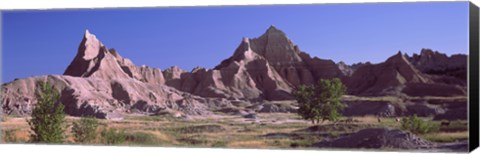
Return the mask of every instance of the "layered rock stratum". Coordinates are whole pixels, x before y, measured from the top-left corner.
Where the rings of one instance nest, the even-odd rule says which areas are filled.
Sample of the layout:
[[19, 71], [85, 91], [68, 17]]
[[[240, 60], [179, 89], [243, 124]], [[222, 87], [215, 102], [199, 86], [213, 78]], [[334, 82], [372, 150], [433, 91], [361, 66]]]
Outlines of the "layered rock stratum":
[[293, 101], [292, 91], [299, 85], [310, 85], [321, 79], [341, 78], [347, 87], [348, 94], [362, 96], [441, 96], [445, 97], [466, 96], [466, 55], [454, 55], [450, 56], [428, 49], [423, 49], [419, 55], [415, 54], [411, 57], [400, 52], [389, 58], [384, 62], [376, 64], [366, 63], [360, 63], [352, 65], [311, 56], [302, 50], [289, 39], [285, 33], [272, 25], [259, 38], [243, 38], [233, 55], [224, 60], [212, 69], [198, 67], [189, 72], [175, 66], [163, 70], [146, 66], [137, 66], [130, 59], [122, 57], [114, 48], [108, 48], [94, 35], [87, 30], [80, 44], [76, 55], [65, 71], [63, 75], [52, 75], [38, 76], [15, 80], [2, 85], [2, 96], [1, 100], [3, 112], [7, 114], [22, 115], [29, 115], [33, 106], [36, 102], [35, 92], [39, 81], [50, 81], [61, 95], [61, 102], [66, 106], [65, 111], [69, 114], [75, 116], [93, 115], [100, 118], [115, 119], [117, 115], [136, 113], [150, 115], [170, 113], [186, 115], [209, 115], [216, 111], [224, 111], [246, 106], [252, 108], [259, 107], [258, 112], [294, 112], [294, 107], [280, 107], [272, 104], [279, 101]]

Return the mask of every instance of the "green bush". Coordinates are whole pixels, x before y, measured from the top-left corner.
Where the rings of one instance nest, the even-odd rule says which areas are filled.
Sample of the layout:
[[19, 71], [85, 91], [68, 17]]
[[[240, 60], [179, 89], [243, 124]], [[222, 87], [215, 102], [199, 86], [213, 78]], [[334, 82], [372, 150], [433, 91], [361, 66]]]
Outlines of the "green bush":
[[90, 143], [94, 140], [95, 140], [97, 133], [96, 133], [98, 125], [98, 120], [92, 117], [84, 117], [79, 120], [80, 121], [73, 122], [72, 132], [74, 137], [75, 142], [80, 143]]
[[298, 113], [303, 119], [312, 121], [312, 123], [319, 123], [320, 120], [325, 121], [325, 120], [332, 121], [336, 121], [342, 116], [340, 111], [344, 108], [344, 104], [340, 101], [341, 97], [346, 92], [346, 88], [343, 84], [340, 79], [336, 78], [331, 80], [325, 79], [321, 79], [317, 84], [309, 86], [302, 85], [293, 93], [299, 105]]
[[118, 130], [113, 128], [109, 128], [111, 129], [103, 129], [101, 132], [102, 141], [104, 144], [113, 145], [117, 144], [121, 144], [125, 142], [127, 138], [127, 136], [123, 130], [121, 131]]
[[401, 120], [401, 128], [404, 130], [410, 131], [411, 133], [418, 134], [425, 134], [430, 132], [435, 131], [438, 129], [438, 125], [423, 120], [415, 115], [413, 116], [406, 117]]
[[213, 143], [212, 146], [213, 147], [225, 147], [227, 143], [224, 141], [217, 141]]
[[62, 143], [65, 138], [64, 132], [66, 127], [65, 120], [64, 106], [59, 100], [59, 92], [54, 89], [52, 85], [48, 82], [39, 82], [37, 86], [40, 90], [36, 92], [38, 102], [37, 102], [32, 110], [32, 116], [31, 120], [27, 120], [30, 127], [33, 132], [30, 138], [31, 142], [44, 143]]

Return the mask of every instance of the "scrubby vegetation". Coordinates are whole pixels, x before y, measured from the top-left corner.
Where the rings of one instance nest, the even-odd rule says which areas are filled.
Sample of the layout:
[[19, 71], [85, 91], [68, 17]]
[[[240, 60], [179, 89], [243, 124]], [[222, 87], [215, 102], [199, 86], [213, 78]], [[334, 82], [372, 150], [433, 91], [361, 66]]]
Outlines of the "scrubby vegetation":
[[[187, 121], [180, 119], [175, 119], [158, 116], [154, 116], [147, 118], [136, 116], [127, 117], [122, 121], [98, 120], [99, 126], [96, 139], [89, 142], [89, 144], [112, 145], [128, 145], [139, 146], [143, 145], [156, 146], [197, 147], [216, 147], [239, 148], [314, 148], [313, 145], [321, 141], [328, 139], [334, 139], [349, 135], [363, 129], [383, 127], [392, 128], [402, 128], [402, 122], [395, 122], [396, 118], [382, 118], [382, 122], [378, 122], [376, 117], [352, 117], [355, 122], [347, 123], [340, 123], [326, 122], [319, 125], [311, 125], [296, 114], [280, 113], [269, 113], [267, 114], [257, 114], [260, 123], [256, 123], [236, 117], [221, 117], [198, 119]], [[465, 126], [466, 121], [452, 121], [449, 126], [441, 126], [438, 131], [431, 131], [425, 134], [419, 136], [433, 142], [446, 142], [463, 141], [469, 138], [466, 124]], [[10, 131], [11, 136], [9, 140], [2, 133], [2, 141], [9, 143], [14, 143], [15, 137], [19, 143], [28, 139], [28, 129], [20, 129], [29, 125], [24, 118], [11, 118], [6, 122], [0, 123], [3, 131]], [[74, 131], [65, 131], [68, 138], [66, 142], [75, 142]], [[81, 119], [71, 117], [67, 117], [67, 123], [81, 123]], [[431, 121], [432, 118], [416, 117], [426, 122], [440, 124], [441, 121]]]
[[17, 137], [15, 135], [16, 130], [5, 130], [2, 135], [6, 143], [17, 143], [18, 141]]
[[424, 134], [438, 130], [438, 128], [439, 128], [437, 124], [425, 121], [415, 115], [407, 117], [406, 117], [401, 120], [401, 128], [405, 130], [409, 131], [415, 134]]
[[73, 122], [72, 133], [74, 137], [75, 142], [80, 143], [90, 143], [94, 140], [95, 140], [97, 134], [98, 120], [92, 117], [84, 117], [80, 119], [80, 121]]
[[38, 101], [32, 110], [31, 118], [28, 122], [33, 133], [32, 133], [30, 138], [31, 142], [42, 143], [60, 143], [64, 142], [65, 136], [64, 134], [66, 126], [65, 123], [65, 116], [63, 103], [59, 102], [59, 92], [54, 89], [52, 85], [48, 82], [39, 82], [38, 85], [40, 90], [36, 92]]
[[131, 133], [126, 133], [125, 142], [130, 144], [139, 145], [155, 145], [159, 143], [161, 143], [154, 135], [150, 133], [140, 132], [129, 132]]
[[337, 121], [341, 116], [341, 110], [345, 107], [340, 98], [346, 93], [346, 88], [338, 78], [331, 79], [333, 80], [323, 79], [319, 80], [317, 84], [309, 86], [303, 85], [299, 86], [297, 90], [293, 93], [299, 105], [298, 114], [306, 120], [310, 120], [314, 123], [319, 123], [320, 120], [325, 121], [325, 120], [332, 121]]
[[[465, 142], [468, 138], [467, 120], [449, 121], [434, 121], [432, 117], [419, 117], [415, 116], [405, 117], [401, 121], [394, 117], [384, 117], [380, 118], [375, 116], [351, 117], [344, 117], [339, 121], [328, 118], [320, 118], [324, 123], [311, 125], [309, 121], [305, 121], [303, 115], [287, 113], [256, 113], [256, 119], [245, 118], [240, 115], [223, 115], [196, 117], [187, 120], [164, 115], [146, 116], [131, 115], [120, 121], [114, 121], [101, 119], [69, 117], [65, 120], [67, 124], [72, 124], [72, 130], [64, 131], [66, 138], [63, 142], [72, 143], [105, 144], [110, 145], [136, 145], [188, 147], [212, 147], [245, 148], [312, 148], [321, 141], [337, 139], [368, 128], [381, 128], [402, 129], [416, 134], [425, 140], [441, 143], [460, 141]], [[31, 133], [27, 128], [28, 124], [25, 118], [8, 116], [4, 122], [0, 122], [2, 129], [2, 141], [9, 143], [20, 143], [28, 140]], [[364, 99], [385, 99], [383, 98], [368, 98]], [[340, 84], [330, 83], [331, 86]], [[96, 127], [101, 127], [98, 132]]]
[[102, 142], [104, 144], [112, 145], [121, 144], [125, 142], [127, 138], [127, 135], [124, 130], [118, 130], [114, 128], [110, 128], [108, 129], [104, 128], [101, 132]]

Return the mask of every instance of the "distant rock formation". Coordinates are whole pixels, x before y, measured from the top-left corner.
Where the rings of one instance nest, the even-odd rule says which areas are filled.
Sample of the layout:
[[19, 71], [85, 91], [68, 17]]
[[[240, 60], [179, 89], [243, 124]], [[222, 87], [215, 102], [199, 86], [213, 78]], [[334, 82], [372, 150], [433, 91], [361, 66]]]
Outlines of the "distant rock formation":
[[[65, 106], [66, 113], [74, 116], [93, 115], [100, 118], [107, 118], [118, 113], [135, 112], [146, 114], [158, 114], [162, 112], [169, 112], [180, 111], [185, 114], [196, 115], [201, 115], [210, 114], [207, 106], [206, 99], [183, 92], [177, 90], [165, 85], [165, 80], [160, 69], [143, 66], [141, 67], [134, 65], [129, 59], [123, 58], [113, 49], [108, 49], [92, 34], [87, 30], [79, 47], [77, 54], [72, 62], [67, 68], [64, 75], [59, 75], [39, 76], [16, 80], [2, 85], [2, 107], [4, 112], [8, 114], [23, 115], [27, 115], [31, 113], [32, 106], [36, 103], [36, 93], [37, 82], [42, 81], [47, 81], [51, 82], [61, 95], [61, 101]], [[220, 101], [222, 100], [208, 100], [212, 102]]]
[[[456, 70], [462, 70], [466, 71], [467, 61], [468, 56], [460, 54], [455, 54], [451, 56], [447, 56], [446, 54], [441, 53], [437, 51], [433, 51], [430, 49], [422, 49], [420, 54], [415, 54], [414, 53], [412, 57], [408, 57], [409, 61], [418, 69], [423, 72], [429, 74], [439, 74], [443, 72], [446, 72]], [[454, 75], [452, 74], [441, 74], [444, 75]]]
[[344, 80], [348, 88], [349, 93], [355, 95], [395, 95], [404, 94], [412, 96], [445, 96], [466, 95], [466, 91], [465, 87], [457, 86], [458, 85], [437, 82], [432, 76], [422, 73], [413, 65], [408, 61], [407, 57], [399, 51], [397, 54], [387, 59], [385, 62], [377, 64], [368, 64], [361, 66], [353, 73], [351, 77]]
[[355, 94], [380, 94], [385, 90], [389, 88], [393, 88], [398, 87], [404, 85], [408, 83], [426, 83], [430, 82], [427, 78], [422, 75], [419, 71], [414, 68], [399, 51], [397, 54], [387, 59], [385, 62], [378, 64], [365, 65], [357, 69], [347, 81], [346, 84], [350, 93]]
[[109, 49], [98, 40], [95, 35], [91, 34], [87, 29], [82, 41], [79, 46], [77, 54], [71, 63], [67, 68], [64, 73], [64, 75], [80, 77], [92, 77], [104, 79], [131, 78], [133, 78], [143, 82], [158, 84], [164, 84], [165, 81], [160, 69], [143, 66], [140, 67], [135, 65], [130, 59], [123, 58], [119, 55], [115, 49]]
[[340, 70], [343, 74], [344, 76], [349, 77], [360, 67], [364, 65], [368, 65], [372, 64], [369, 62], [363, 63], [359, 62], [361, 63], [356, 63], [351, 65], [347, 65], [345, 62], [341, 61], [337, 63], [337, 65]]
[[244, 38], [232, 56], [223, 61], [212, 70], [201, 70], [185, 73], [176, 79], [167, 79], [167, 84], [184, 91], [204, 97], [218, 97], [238, 99], [255, 99], [278, 100], [293, 99], [291, 92], [294, 87], [303, 84], [311, 84], [321, 78], [330, 78], [342, 76], [341, 71], [333, 61], [329, 60], [323, 60], [316, 57], [312, 58], [307, 54], [303, 52], [287, 37], [285, 33], [273, 26], [271, 26], [265, 33], [258, 38], [251, 39]]
[[430, 49], [422, 49], [420, 54], [413, 54], [413, 56], [408, 58], [411, 63], [418, 69], [423, 73], [431, 75], [433, 80], [437, 80], [435, 81], [448, 84], [454, 84], [458, 85], [465, 86], [467, 81], [467, 63], [468, 55], [456, 54], [449, 56], [446, 55], [437, 51], [433, 51]]

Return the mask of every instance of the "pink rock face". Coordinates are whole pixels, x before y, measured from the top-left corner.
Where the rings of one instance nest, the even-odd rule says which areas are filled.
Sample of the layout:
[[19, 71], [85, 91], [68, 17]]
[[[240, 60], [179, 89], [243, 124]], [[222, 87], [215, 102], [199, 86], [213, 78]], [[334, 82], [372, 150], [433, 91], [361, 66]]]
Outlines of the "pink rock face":
[[[359, 67], [350, 78], [345, 78], [344, 80], [351, 94], [374, 95], [397, 95], [401, 93], [414, 96], [418, 95], [423, 96], [429, 95], [434, 96], [451, 96], [455, 95], [460, 96], [466, 94], [462, 88], [455, 85], [435, 82], [430, 75], [426, 75], [421, 72], [406, 59], [408, 58], [399, 51], [397, 54], [387, 59], [385, 62], [377, 64], [367, 64]], [[441, 94], [435, 91], [445, 91]]]
[[301, 62], [302, 60], [299, 55], [299, 49], [295, 46], [291, 40], [287, 38], [286, 34], [282, 31], [271, 25], [268, 30], [262, 35], [258, 38], [250, 39], [250, 47], [252, 51], [263, 57], [273, 66], [288, 65], [291, 63]]
[[[445, 80], [449, 80], [450, 83], [454, 82], [457, 83], [466, 84], [467, 78], [467, 59], [468, 59], [467, 55], [456, 54], [449, 56], [446, 55], [437, 51], [433, 51], [430, 49], [422, 49], [420, 54], [415, 54], [411, 57], [408, 57], [409, 61], [418, 69], [422, 72], [426, 74], [438, 76], [444, 76], [440, 78], [450, 77], [454, 77], [454, 79], [442, 79]], [[460, 81], [451, 81], [458, 79]]]
[[74, 59], [64, 72], [64, 76], [65, 75], [80, 77], [92, 77], [104, 79], [123, 79], [132, 78], [144, 82], [158, 84], [164, 84], [165, 80], [162, 73], [160, 69], [147, 67], [145, 66], [140, 67], [135, 65], [130, 59], [124, 58], [118, 54], [118, 52], [114, 49], [109, 49], [105, 46], [97, 39], [95, 35], [89, 33], [89, 31], [87, 30], [82, 41], [79, 46], [78, 52]]
[[82, 58], [86, 60], [90, 60], [97, 57], [100, 51], [103, 46], [103, 44], [97, 39], [95, 35], [91, 34], [87, 29], [84, 36], [84, 41], [82, 41], [82, 45], [78, 48], [82, 48], [84, 50]]
[[[242, 68], [246, 69], [246, 73], [241, 73], [243, 78], [241, 81], [246, 81], [252, 79], [255, 84], [257, 89], [261, 91], [263, 99], [276, 100], [292, 99], [291, 92], [294, 87], [303, 84], [311, 84], [321, 78], [328, 78], [339, 77], [342, 75], [337, 65], [332, 61], [320, 59], [316, 57], [312, 58], [307, 54], [299, 50], [298, 46], [294, 45], [292, 41], [287, 37], [285, 33], [272, 26], [258, 38], [251, 39], [244, 38], [232, 56], [222, 62], [213, 69], [229, 73], [222, 73], [230, 76], [231, 68], [238, 65]], [[238, 80], [239, 76], [234, 79]]]
[[79, 46], [77, 54], [72, 62], [67, 68], [63, 76], [56, 75], [50, 76], [40, 76], [22, 79], [17, 80], [3, 85], [2, 102], [2, 106], [5, 112], [9, 114], [24, 115], [30, 114], [32, 107], [36, 102], [35, 90], [38, 81], [50, 81], [61, 95], [61, 102], [66, 106], [65, 110], [68, 114], [76, 116], [89, 115], [93, 115], [102, 118], [110, 118], [115, 119], [119, 117], [112, 117], [109, 115], [118, 115], [115, 113], [123, 113], [132, 110], [146, 114], [156, 114], [173, 110], [187, 112], [184, 114], [198, 115], [210, 114], [205, 105], [198, 102], [205, 102], [205, 99], [197, 96], [193, 96], [170, 87], [166, 86], [162, 71], [159, 69], [146, 66], [136, 66], [131, 60], [122, 57], [113, 49], [107, 49], [96, 37], [87, 30]]
[[347, 81], [347, 86], [351, 92], [356, 94], [365, 93], [381, 93], [384, 89], [399, 87], [408, 83], [426, 83], [430, 82], [427, 78], [422, 75], [418, 70], [414, 68], [399, 51], [397, 54], [391, 57], [384, 62], [379, 64], [370, 65], [366, 65], [361, 67], [357, 69]]
[[79, 46], [77, 54], [71, 63], [65, 71], [64, 75], [67, 75], [81, 77], [95, 77], [107, 79], [120, 78], [127, 78], [128, 76], [122, 69], [117, 62], [117, 58], [109, 52], [107, 48], [97, 39], [95, 35], [89, 33], [89, 31], [87, 30], [82, 41]]
[[204, 103], [199, 103], [207, 101], [205, 99], [197, 96], [191, 96], [188, 94], [167, 86], [142, 82], [132, 79], [120, 79], [106, 80], [98, 78], [87, 78], [53, 75], [55, 76], [40, 76], [17, 80], [3, 86], [4, 93], [2, 98], [3, 108], [7, 114], [24, 115], [30, 114], [32, 106], [36, 103], [35, 89], [38, 81], [48, 81], [54, 84], [55, 89], [57, 89], [61, 95], [60, 101], [64, 104], [66, 113], [76, 116], [93, 115], [104, 119], [109, 114], [117, 112], [123, 113], [129, 111], [134, 110], [139, 113], [150, 114], [158, 114], [158, 113], [172, 110], [182, 111], [186, 114], [193, 115], [202, 115], [211, 114]]
[[460, 54], [450, 56], [450, 57], [445, 54], [441, 53], [437, 51], [433, 51], [430, 49], [422, 49], [420, 54], [415, 54], [410, 58], [409, 59], [413, 65], [417, 67], [420, 71], [441, 70], [443, 70], [459, 68], [465, 67], [467, 62], [467, 56], [465, 55], [458, 55]]

